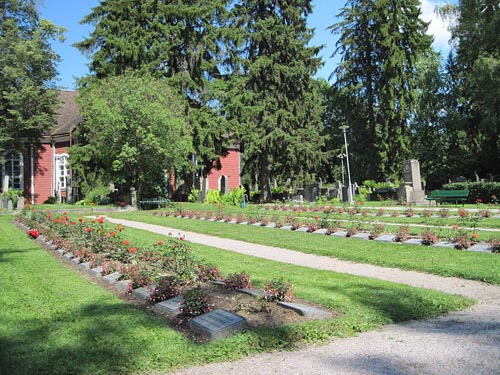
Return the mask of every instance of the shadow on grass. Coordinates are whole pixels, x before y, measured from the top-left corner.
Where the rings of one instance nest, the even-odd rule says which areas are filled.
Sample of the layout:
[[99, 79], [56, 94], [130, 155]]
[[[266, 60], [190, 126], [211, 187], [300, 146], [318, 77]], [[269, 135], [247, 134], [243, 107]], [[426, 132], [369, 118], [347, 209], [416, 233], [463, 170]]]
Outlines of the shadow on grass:
[[134, 340], [134, 323], [144, 327], [159, 326], [161, 323], [145, 316], [142, 311], [121, 303], [107, 303], [101, 304], [88, 304], [78, 310], [52, 316], [46, 319], [34, 319], [25, 321], [9, 330], [9, 335], [0, 339], [0, 374], [18, 375], [33, 374], [128, 374], [138, 367], [134, 363], [148, 346]]

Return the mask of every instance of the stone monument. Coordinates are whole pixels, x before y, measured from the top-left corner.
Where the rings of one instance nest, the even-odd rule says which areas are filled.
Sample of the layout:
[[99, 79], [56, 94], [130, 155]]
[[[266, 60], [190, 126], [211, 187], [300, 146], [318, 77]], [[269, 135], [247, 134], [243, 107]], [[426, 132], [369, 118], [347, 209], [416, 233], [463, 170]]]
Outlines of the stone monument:
[[400, 199], [407, 203], [416, 204], [426, 204], [425, 196], [425, 192], [422, 188], [420, 173], [419, 160], [408, 160], [403, 162], [403, 178], [404, 182], [400, 186], [398, 194]]

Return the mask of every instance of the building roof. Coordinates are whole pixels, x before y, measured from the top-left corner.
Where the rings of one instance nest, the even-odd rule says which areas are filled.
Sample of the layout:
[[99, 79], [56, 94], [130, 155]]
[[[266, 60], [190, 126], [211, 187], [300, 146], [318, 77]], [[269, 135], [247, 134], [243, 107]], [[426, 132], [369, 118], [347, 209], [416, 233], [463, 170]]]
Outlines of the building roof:
[[78, 95], [78, 91], [65, 91], [61, 90], [59, 93], [60, 105], [57, 111], [56, 123], [54, 128], [50, 133], [51, 136], [55, 136], [68, 135], [76, 125], [80, 123], [83, 119], [79, 111], [79, 107], [75, 100], [76, 96]]

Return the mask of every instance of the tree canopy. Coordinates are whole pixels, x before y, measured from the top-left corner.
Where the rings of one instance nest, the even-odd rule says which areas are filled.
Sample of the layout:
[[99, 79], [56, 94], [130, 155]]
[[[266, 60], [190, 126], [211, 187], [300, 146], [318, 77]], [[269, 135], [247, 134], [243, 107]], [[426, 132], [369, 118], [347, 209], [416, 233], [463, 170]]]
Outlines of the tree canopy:
[[54, 38], [62, 38], [63, 29], [46, 20], [40, 20], [35, 0], [0, 0], [0, 150], [5, 149], [14, 145], [31, 144], [38, 145], [42, 134], [54, 125], [57, 103], [57, 93], [55, 89], [56, 67], [59, 57], [50, 47], [50, 41]]
[[[181, 171], [186, 165], [188, 156], [192, 151], [191, 131], [185, 120], [182, 101], [165, 80], [154, 78], [147, 75], [136, 75], [127, 73], [121, 76], [105, 78], [81, 90], [78, 100], [84, 120], [78, 131], [83, 144], [71, 147], [70, 153], [75, 171], [79, 171], [77, 178], [85, 179], [87, 171], [93, 172], [97, 168], [101, 183], [113, 183], [136, 188], [139, 194], [152, 194], [161, 195], [167, 186], [166, 173], [175, 170]], [[89, 154], [93, 160], [88, 159]]]
[[410, 120], [415, 111], [416, 73], [416, 64], [419, 59], [431, 53], [431, 38], [426, 34], [427, 26], [420, 18], [420, 2], [416, 0], [349, 0], [339, 15], [342, 20], [331, 27], [332, 31], [339, 34], [335, 55], [340, 55], [341, 63], [332, 76], [335, 88], [342, 99], [342, 122], [351, 128], [350, 137], [352, 145], [353, 163], [357, 165], [355, 174], [359, 177], [381, 180], [399, 175], [402, 161], [410, 157], [409, 144]]

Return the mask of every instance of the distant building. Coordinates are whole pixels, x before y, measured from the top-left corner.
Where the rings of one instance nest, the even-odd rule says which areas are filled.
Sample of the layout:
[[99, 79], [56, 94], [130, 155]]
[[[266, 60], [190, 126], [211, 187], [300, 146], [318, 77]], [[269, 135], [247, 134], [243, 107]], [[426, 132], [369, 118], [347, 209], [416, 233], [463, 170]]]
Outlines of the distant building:
[[[3, 192], [6, 176], [10, 188], [24, 191], [24, 197], [34, 204], [41, 204], [50, 198], [58, 202], [72, 201], [72, 190], [70, 162], [67, 150], [73, 143], [73, 132], [78, 124], [83, 120], [75, 99], [78, 93], [74, 91], [59, 91], [61, 105], [58, 109], [55, 126], [50, 132], [42, 137], [41, 141], [42, 147], [38, 151], [33, 149], [28, 145], [19, 145], [2, 151], [4, 161], [1, 166], [1, 183]], [[204, 187], [208, 189], [216, 189], [224, 193], [240, 185], [240, 153], [238, 145], [229, 149], [226, 155], [221, 157], [204, 179]]]

